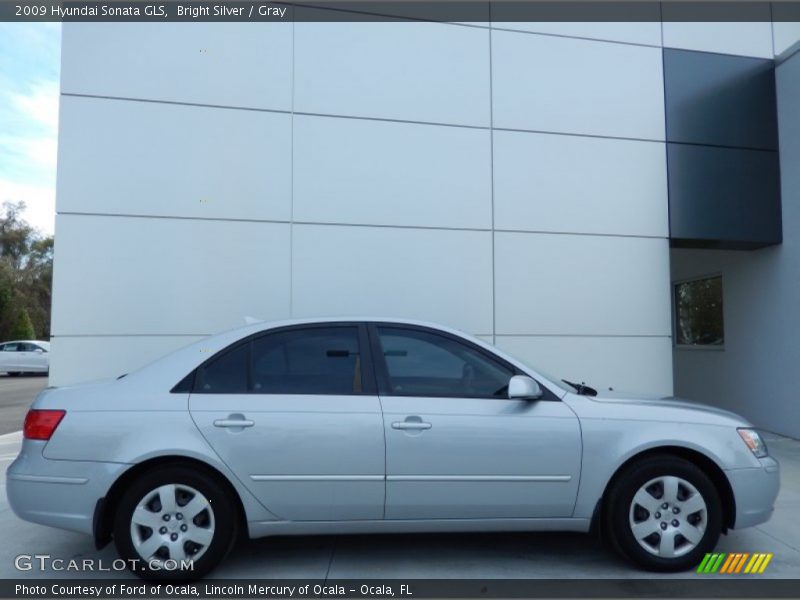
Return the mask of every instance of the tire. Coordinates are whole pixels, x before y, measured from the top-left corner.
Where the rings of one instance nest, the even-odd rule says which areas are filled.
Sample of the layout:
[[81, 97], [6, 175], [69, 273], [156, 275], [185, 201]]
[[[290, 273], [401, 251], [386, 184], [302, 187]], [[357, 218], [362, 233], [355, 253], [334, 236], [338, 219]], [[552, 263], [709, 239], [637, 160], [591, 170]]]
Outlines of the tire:
[[643, 459], [626, 468], [613, 483], [606, 498], [605, 525], [608, 538], [619, 553], [642, 568], [653, 571], [668, 572], [683, 571], [694, 567], [717, 545], [722, 529], [722, 506], [718, 492], [711, 480], [703, 471], [687, 460], [669, 455], [660, 455]]
[[[204, 576], [220, 563], [232, 548], [237, 535], [238, 523], [236, 504], [216, 478], [201, 470], [177, 463], [154, 468], [138, 477], [126, 490], [118, 503], [113, 526], [114, 539], [118, 552], [134, 573], [147, 580], [193, 580]], [[180, 565], [182, 559], [191, 561], [192, 568], [175, 568], [167, 559], [175, 560]]]

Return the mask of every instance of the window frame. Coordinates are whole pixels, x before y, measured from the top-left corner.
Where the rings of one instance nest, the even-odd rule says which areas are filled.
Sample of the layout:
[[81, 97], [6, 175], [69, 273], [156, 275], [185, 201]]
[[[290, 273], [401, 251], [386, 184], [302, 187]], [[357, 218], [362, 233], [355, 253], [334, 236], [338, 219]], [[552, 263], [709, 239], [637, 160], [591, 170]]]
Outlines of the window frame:
[[[202, 395], [271, 396], [292, 396], [303, 395], [326, 396], [339, 396], [343, 394], [321, 393], [311, 394], [292, 392], [269, 393], [253, 390], [252, 372], [253, 364], [253, 342], [258, 339], [275, 334], [299, 332], [305, 330], [344, 328], [355, 328], [357, 332], [357, 340], [359, 355], [361, 359], [361, 392], [354, 392], [345, 395], [351, 396], [377, 395], [377, 389], [368, 335], [365, 324], [360, 322], [346, 321], [308, 323], [285, 326], [259, 331], [234, 342], [219, 350], [196, 367], [176, 384], [169, 392], [174, 393], [186, 393]], [[198, 389], [199, 374], [202, 369], [225, 353], [236, 350], [243, 345], [248, 345], [247, 378], [247, 391], [242, 393], [220, 393], [208, 392]]]
[[[396, 323], [388, 322], [370, 322], [367, 326], [369, 335], [375, 375], [379, 395], [403, 398], [438, 398], [471, 399], [497, 401], [525, 401], [506, 397], [488, 396], [467, 396], [460, 394], [428, 394], [424, 395], [395, 392], [390, 384], [390, 379], [382, 345], [380, 341], [379, 328], [387, 328], [414, 331], [440, 337], [462, 345], [470, 349], [511, 372], [511, 376], [522, 375], [531, 376], [506, 360], [469, 340], [446, 331], [414, 324]], [[543, 394], [539, 401], [560, 401], [558, 397], [545, 386], [538, 381]]]
[[[702, 275], [673, 280], [671, 286], [672, 324], [673, 344], [673, 348], [677, 350], [696, 351], [725, 351], [726, 341], [726, 337], [724, 311], [724, 280], [722, 272], [710, 272]], [[679, 332], [680, 322], [677, 290], [680, 285], [717, 278], [720, 278], [720, 283], [722, 307], [722, 330], [723, 340], [722, 344], [717, 345], [709, 344], [689, 344], [679, 343]]]

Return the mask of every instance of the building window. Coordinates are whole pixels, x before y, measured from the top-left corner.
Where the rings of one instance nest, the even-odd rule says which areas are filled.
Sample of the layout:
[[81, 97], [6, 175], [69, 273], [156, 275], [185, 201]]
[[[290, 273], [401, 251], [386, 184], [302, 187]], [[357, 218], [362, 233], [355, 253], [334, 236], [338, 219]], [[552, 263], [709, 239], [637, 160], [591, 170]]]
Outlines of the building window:
[[676, 338], [676, 344], [680, 346], [705, 347], [722, 347], [724, 343], [722, 276], [715, 276], [683, 282], [675, 284]]

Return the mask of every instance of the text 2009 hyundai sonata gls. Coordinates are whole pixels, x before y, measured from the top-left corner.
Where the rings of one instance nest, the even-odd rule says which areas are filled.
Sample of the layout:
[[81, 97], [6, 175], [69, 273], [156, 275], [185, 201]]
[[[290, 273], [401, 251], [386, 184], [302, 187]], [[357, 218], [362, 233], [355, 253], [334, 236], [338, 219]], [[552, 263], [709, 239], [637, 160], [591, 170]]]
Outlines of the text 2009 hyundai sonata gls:
[[648, 570], [678, 570], [692, 567], [715, 546], [722, 531], [760, 524], [770, 517], [779, 486], [778, 465], [750, 424], [732, 413], [678, 401], [594, 397], [594, 390], [552, 380], [483, 342], [449, 329], [415, 322], [376, 320], [296, 321], [254, 325], [206, 338], [115, 381], [43, 390], [26, 419], [22, 452], [8, 470], [7, 491], [11, 506], [22, 519], [93, 535], [100, 546], [112, 540], [133, 570], [146, 577], [199, 577], [223, 559], [238, 535], [471, 531], [589, 530], [600, 527], [622, 554]]

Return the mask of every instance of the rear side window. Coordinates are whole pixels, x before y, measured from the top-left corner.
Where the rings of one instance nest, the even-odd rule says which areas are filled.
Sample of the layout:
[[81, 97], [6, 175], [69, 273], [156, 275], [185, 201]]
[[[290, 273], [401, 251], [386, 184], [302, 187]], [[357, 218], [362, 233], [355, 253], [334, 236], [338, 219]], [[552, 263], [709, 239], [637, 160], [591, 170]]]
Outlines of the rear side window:
[[[268, 334], [252, 339], [229, 350], [225, 350], [198, 369], [193, 388], [194, 393], [227, 394], [303, 394], [344, 395], [363, 393], [362, 359], [359, 350], [359, 333], [357, 327], [339, 327], [318, 327], [287, 330]], [[185, 380], [172, 391], [187, 391], [181, 384], [189, 383]]]
[[248, 370], [249, 344], [245, 343], [230, 350], [225, 350], [201, 368], [198, 373], [194, 392], [201, 393], [232, 394], [248, 392]]
[[318, 394], [341, 395], [362, 393], [362, 370], [358, 339], [358, 330], [355, 326], [299, 329], [269, 334], [253, 340], [252, 392], [264, 394]]

